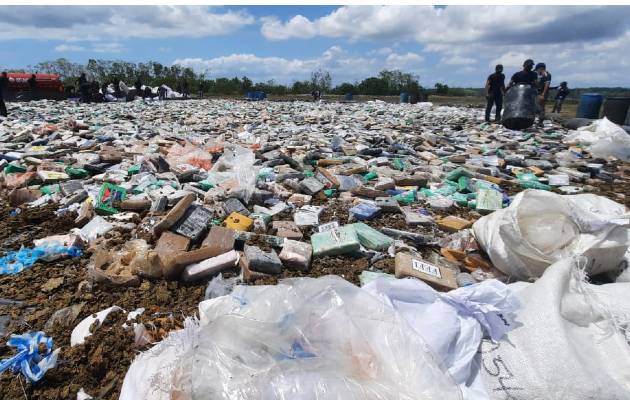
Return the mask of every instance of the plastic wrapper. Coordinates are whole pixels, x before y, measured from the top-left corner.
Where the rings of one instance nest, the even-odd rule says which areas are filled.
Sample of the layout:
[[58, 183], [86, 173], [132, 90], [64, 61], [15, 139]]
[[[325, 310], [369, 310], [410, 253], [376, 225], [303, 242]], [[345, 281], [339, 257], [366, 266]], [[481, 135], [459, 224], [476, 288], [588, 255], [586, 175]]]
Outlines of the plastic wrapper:
[[628, 228], [630, 224], [630, 215], [624, 206], [604, 197], [588, 194], [565, 196], [538, 190], [527, 190], [516, 195], [511, 205], [507, 208], [495, 212], [476, 221], [473, 226], [475, 236], [479, 244], [488, 254], [494, 266], [510, 277], [520, 280], [527, 280], [540, 277], [546, 268], [557, 261], [578, 254], [587, 254], [596, 261], [589, 267], [587, 272], [594, 275], [616, 269], [630, 243]]
[[317, 279], [306, 278], [287, 280], [276, 286], [237, 286], [231, 294], [199, 303], [200, 321], [198, 325], [189, 321], [184, 330], [173, 333], [162, 342], [136, 358], [126, 375], [121, 392], [120, 400], [140, 399], [161, 400], [177, 398], [216, 399], [398, 399], [459, 399], [462, 395], [447, 372], [440, 367], [422, 340], [392, 307], [339, 277], [328, 276]]
[[18, 251], [12, 251], [7, 253], [4, 257], [0, 257], [0, 275], [5, 274], [16, 274], [31, 266], [36, 262], [40, 260], [47, 261], [53, 261], [63, 257], [69, 256], [76, 257], [82, 254], [80, 249], [72, 246], [68, 247], [55, 243], [42, 245], [31, 248], [22, 248]]
[[566, 143], [578, 143], [586, 146], [586, 148], [593, 156], [607, 158], [612, 157], [626, 162], [630, 161], [630, 137], [624, 129], [605, 118], [596, 121], [586, 127], [580, 128], [576, 131], [567, 135], [563, 141]]
[[471, 377], [477, 377], [473, 362], [483, 337], [499, 340], [516, 325], [517, 313], [520, 306], [518, 299], [508, 286], [496, 280], [490, 280], [446, 293], [439, 293], [424, 282], [414, 279], [397, 279], [379, 278], [365, 285], [363, 289], [379, 298], [397, 310], [409, 324], [426, 342], [441, 364], [447, 368], [449, 373], [460, 387], [466, 399], [487, 399], [487, 394], [475, 394], [482, 382], [472, 382]]
[[92, 242], [97, 239], [97, 237], [102, 235], [108, 232], [113, 229], [113, 225], [106, 221], [103, 217], [95, 216], [94, 218], [79, 230], [74, 231], [85, 241], [88, 242]]
[[9, 358], [0, 360], [0, 373], [9, 370], [16, 373], [19, 372], [30, 382], [36, 382], [40, 380], [49, 369], [54, 368], [57, 364], [59, 349], [52, 351], [53, 343], [52, 338], [45, 336], [45, 332], [31, 332], [20, 335], [12, 335], [7, 342], [7, 345], [16, 349], [17, 354]]
[[133, 286], [139, 283], [138, 273], [148, 269], [147, 264], [151, 263], [152, 259], [150, 256], [148, 243], [141, 239], [137, 239], [126, 242], [122, 249], [118, 250], [109, 250], [97, 249], [93, 255], [88, 266], [88, 274], [95, 282], [99, 282], [117, 286]]
[[184, 147], [176, 143], [169, 149], [167, 160], [171, 165], [176, 166], [182, 164], [187, 164], [209, 171], [212, 166], [212, 155], [208, 152], [186, 141]]
[[516, 294], [522, 306], [518, 313], [518, 324], [499, 341], [483, 340], [479, 351], [481, 357], [479, 368], [483, 383], [492, 400], [506, 399], [523, 400], [548, 398], [577, 399], [630, 399], [630, 351], [627, 328], [630, 317], [630, 302], [627, 294], [630, 289], [630, 282], [594, 285], [587, 282], [584, 270], [594, 259], [578, 257], [564, 259], [550, 266], [536, 283], [517, 282], [509, 286]]
[[251, 150], [234, 145], [226, 145], [224, 153], [210, 171], [219, 173], [228, 178], [220, 184], [226, 191], [228, 196], [232, 197], [236, 197], [248, 203], [254, 190], [257, 174], [257, 170], [254, 166], [255, 156]]

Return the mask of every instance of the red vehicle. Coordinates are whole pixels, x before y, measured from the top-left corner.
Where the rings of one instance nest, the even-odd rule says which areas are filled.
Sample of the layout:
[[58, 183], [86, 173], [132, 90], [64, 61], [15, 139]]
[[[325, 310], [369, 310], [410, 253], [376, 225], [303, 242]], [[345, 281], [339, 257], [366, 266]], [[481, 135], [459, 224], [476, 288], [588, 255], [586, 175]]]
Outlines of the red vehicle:
[[[57, 99], [57, 100], [65, 98], [64, 88], [59, 75], [55, 74], [38, 74], [35, 74], [37, 85], [37, 93], [39, 99]], [[13, 101], [18, 100], [29, 100], [31, 97], [30, 88], [28, 84], [28, 80], [32, 74], [30, 73], [8, 73], [9, 84], [5, 100]]]

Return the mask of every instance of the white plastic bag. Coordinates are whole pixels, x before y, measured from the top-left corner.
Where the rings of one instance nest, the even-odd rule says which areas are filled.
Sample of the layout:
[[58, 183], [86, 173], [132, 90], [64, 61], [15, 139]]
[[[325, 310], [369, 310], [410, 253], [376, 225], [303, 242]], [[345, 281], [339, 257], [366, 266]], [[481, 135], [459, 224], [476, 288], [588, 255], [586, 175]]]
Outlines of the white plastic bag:
[[226, 191], [228, 196], [236, 197], [248, 203], [254, 190], [257, 173], [257, 169], [254, 167], [255, 157], [254, 153], [250, 150], [236, 145], [226, 144], [224, 153], [212, 168], [211, 172], [227, 175], [228, 179], [220, 184]]
[[173, 333], [162, 342], [137, 358], [128, 370], [121, 392], [120, 400], [140, 399], [159, 400], [177, 398], [212, 399], [369, 399], [374, 400], [459, 399], [462, 395], [452, 380], [431, 355], [423, 341], [393, 308], [361, 289], [338, 277], [326, 276], [318, 279], [304, 278], [286, 280], [275, 286], [236, 286], [232, 294], [200, 302], [200, 325], [190, 323], [184, 330]]
[[630, 215], [624, 206], [606, 198], [591, 194], [564, 196], [540, 190], [526, 190], [516, 195], [510, 206], [479, 219], [472, 227], [478, 243], [488, 254], [494, 266], [510, 277], [520, 280], [527, 280], [540, 277], [546, 268], [555, 262], [576, 254], [586, 254], [595, 260], [587, 272], [592, 275], [616, 269], [630, 243], [628, 228], [630, 224]]
[[472, 363], [483, 337], [498, 339], [515, 326], [516, 312], [520, 305], [517, 298], [506, 285], [496, 280], [488, 280], [477, 284], [464, 287], [445, 293], [439, 293], [422, 281], [414, 279], [395, 279], [379, 278], [365, 285], [363, 289], [376, 296], [397, 310], [409, 324], [426, 342], [439, 361], [449, 372], [464, 394], [464, 399], [486, 399], [488, 394], [475, 395], [475, 390], [483, 392], [480, 382], [477, 388], [471, 388], [472, 383], [468, 382], [472, 372]]
[[515, 289], [522, 305], [518, 315], [519, 325], [498, 342], [483, 340], [481, 348], [481, 375], [487, 392], [494, 399], [527, 400], [536, 399], [630, 399], [630, 348], [628, 344], [627, 325], [630, 318], [629, 283], [615, 283], [598, 286], [586, 283], [583, 268], [588, 261], [569, 258], [558, 262], [547, 269], [541, 279], [532, 284], [520, 282], [508, 286]]
[[572, 144], [574, 143], [586, 145], [588, 150], [593, 156], [606, 158], [613, 157], [625, 161], [630, 161], [630, 135], [622, 128], [605, 118], [594, 121], [591, 125], [580, 128], [565, 137], [563, 142]]

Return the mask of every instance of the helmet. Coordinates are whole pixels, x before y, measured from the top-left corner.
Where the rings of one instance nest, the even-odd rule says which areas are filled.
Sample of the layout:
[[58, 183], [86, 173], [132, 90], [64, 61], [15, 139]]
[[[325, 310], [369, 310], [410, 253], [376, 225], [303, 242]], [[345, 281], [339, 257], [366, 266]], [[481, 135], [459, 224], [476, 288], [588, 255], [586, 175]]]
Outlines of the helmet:
[[565, 81], [564, 81], [559, 84], [562, 86], [567, 86], [567, 82]]
[[544, 69], [546, 69], [546, 64], [544, 63], [537, 63], [535, 69], [537, 70], [541, 68]]
[[500, 72], [503, 71], [503, 65], [501, 64], [499, 64], [495, 66], [495, 70], [496, 72]]
[[528, 59], [524, 62], [523, 67], [531, 69], [534, 65], [534, 61], [532, 59]]

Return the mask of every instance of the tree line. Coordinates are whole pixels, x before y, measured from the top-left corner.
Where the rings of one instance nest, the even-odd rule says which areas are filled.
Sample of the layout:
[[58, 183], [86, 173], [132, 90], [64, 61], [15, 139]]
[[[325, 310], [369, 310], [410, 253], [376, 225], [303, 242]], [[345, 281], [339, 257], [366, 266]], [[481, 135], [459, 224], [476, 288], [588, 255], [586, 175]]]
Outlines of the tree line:
[[86, 64], [72, 62], [64, 58], [41, 62], [24, 70], [11, 72], [28, 72], [51, 73], [60, 75], [65, 86], [74, 86], [81, 73], [85, 73], [89, 80], [101, 83], [121, 80], [130, 86], [138, 79], [144, 84], [155, 87], [164, 84], [176, 90], [185, 80], [191, 93], [201, 91], [214, 95], [239, 95], [251, 91], [263, 91], [269, 94], [279, 95], [296, 94], [308, 94], [315, 90], [330, 94], [381, 95], [397, 95], [404, 91], [417, 94], [423, 91], [418, 76], [397, 70], [383, 70], [376, 76], [353, 82], [346, 82], [333, 86], [330, 73], [320, 68], [312, 72], [310, 79], [293, 82], [289, 85], [281, 84], [271, 80], [264, 82], [254, 82], [246, 76], [229, 78], [225, 77], [209, 79], [206, 73], [197, 73], [193, 69], [175, 64], [169, 66], [153, 61], [136, 63], [123, 61], [89, 59]]

